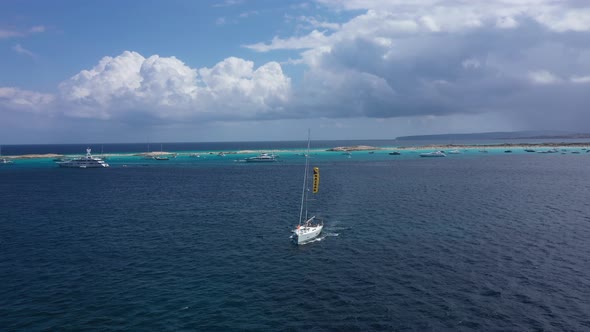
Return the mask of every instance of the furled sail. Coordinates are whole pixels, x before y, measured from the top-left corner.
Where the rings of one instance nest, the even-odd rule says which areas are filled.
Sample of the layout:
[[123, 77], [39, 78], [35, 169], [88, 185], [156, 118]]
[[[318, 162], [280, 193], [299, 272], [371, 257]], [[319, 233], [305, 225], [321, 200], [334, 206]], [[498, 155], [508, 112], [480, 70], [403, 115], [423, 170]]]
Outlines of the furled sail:
[[319, 184], [320, 178], [319, 169], [318, 167], [314, 167], [313, 170], [313, 193], [317, 193], [319, 189]]

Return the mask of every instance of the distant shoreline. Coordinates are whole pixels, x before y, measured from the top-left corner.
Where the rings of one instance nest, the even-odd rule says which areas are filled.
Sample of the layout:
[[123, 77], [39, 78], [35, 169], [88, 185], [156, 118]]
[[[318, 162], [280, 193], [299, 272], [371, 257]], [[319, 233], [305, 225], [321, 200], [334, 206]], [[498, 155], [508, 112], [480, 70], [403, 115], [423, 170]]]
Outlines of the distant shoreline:
[[428, 149], [447, 149], [451, 148], [456, 149], [470, 149], [493, 148], [520, 148], [524, 149], [533, 148], [546, 148], [569, 147], [573, 147], [586, 148], [590, 147], [590, 142], [584, 142], [566, 143], [563, 142], [559, 143], [511, 143], [489, 144], [433, 144], [413, 146], [395, 147], [377, 147], [361, 145], [353, 146], [344, 146], [327, 149], [326, 151], [339, 152], [366, 151], [391, 150], [392, 149], [405, 150]]
[[[345, 146], [334, 147], [324, 150], [330, 152], [378, 151], [391, 150], [434, 150], [457, 149], [524, 149], [557, 148], [583, 148], [590, 149], [590, 141], [588, 142], [574, 142], [568, 143], [564, 142], [554, 143], [511, 143], [489, 144], [435, 144], [404, 146], [379, 147], [363, 145]], [[156, 152], [134, 153], [122, 153], [104, 154], [98, 155], [99, 157], [118, 156], [125, 156], [152, 157], [164, 155], [186, 155], [187, 153], [158, 151]], [[67, 157], [63, 154], [49, 153], [45, 154], [4, 155], [2, 157], [10, 160], [27, 159], [41, 159], [46, 158], [57, 159]], [[245, 154], [258, 153], [271, 150], [239, 150], [240, 151], [223, 151], [223, 154], [228, 155]], [[217, 152], [200, 152], [201, 154], [220, 154]], [[272, 150], [275, 152], [290, 152], [287, 150]]]
[[32, 159], [53, 158], [62, 158], [65, 156], [62, 154], [57, 154], [50, 153], [46, 154], [34, 154], [14, 155], [3, 155], [2, 158], [11, 159]]

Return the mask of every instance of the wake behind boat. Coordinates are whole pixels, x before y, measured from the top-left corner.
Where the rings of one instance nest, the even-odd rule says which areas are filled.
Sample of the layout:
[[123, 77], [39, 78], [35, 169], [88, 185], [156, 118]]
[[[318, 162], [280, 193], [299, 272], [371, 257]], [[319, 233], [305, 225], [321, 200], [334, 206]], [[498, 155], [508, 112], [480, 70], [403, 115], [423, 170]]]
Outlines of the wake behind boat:
[[106, 163], [101, 159], [96, 157], [91, 156], [91, 149], [87, 147], [86, 151], [86, 155], [82, 157], [66, 161], [56, 162], [60, 167], [69, 168], [105, 168], [110, 166]]
[[[323, 229], [323, 221], [315, 216], [308, 217], [308, 195], [310, 191], [308, 187], [309, 173], [309, 162], [310, 140], [310, 136], [308, 133], [308, 141], [306, 157], [304, 178], [300, 213], [298, 226], [292, 232], [291, 238], [294, 243], [299, 245], [304, 244], [318, 237]], [[317, 193], [319, 189], [319, 167], [313, 167], [313, 194]]]

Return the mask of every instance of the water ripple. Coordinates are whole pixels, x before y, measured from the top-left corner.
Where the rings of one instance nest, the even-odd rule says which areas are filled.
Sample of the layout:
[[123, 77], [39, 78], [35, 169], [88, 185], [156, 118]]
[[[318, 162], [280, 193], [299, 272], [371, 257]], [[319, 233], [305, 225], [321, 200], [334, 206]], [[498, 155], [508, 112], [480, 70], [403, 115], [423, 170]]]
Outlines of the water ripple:
[[[451, 331], [482, 330], [519, 331], [581, 331], [590, 329], [590, 264], [590, 205], [587, 200], [590, 189], [581, 179], [590, 177], [590, 170], [581, 158], [558, 160], [516, 154], [510, 158], [489, 157], [437, 160], [400, 160], [393, 162], [337, 162], [322, 164], [322, 192], [313, 203], [327, 222], [321, 241], [298, 247], [290, 245], [287, 237], [297, 218], [301, 166], [286, 162], [278, 166], [213, 165], [199, 168], [153, 168], [115, 169], [102, 173], [58, 172], [41, 169], [14, 174], [0, 183], [0, 192], [11, 192], [10, 202], [0, 199], [0, 286], [0, 325], [9, 330], [121, 330], [202, 331], [221, 330], [282, 331]], [[96, 188], [96, 196], [84, 196], [72, 188]]]

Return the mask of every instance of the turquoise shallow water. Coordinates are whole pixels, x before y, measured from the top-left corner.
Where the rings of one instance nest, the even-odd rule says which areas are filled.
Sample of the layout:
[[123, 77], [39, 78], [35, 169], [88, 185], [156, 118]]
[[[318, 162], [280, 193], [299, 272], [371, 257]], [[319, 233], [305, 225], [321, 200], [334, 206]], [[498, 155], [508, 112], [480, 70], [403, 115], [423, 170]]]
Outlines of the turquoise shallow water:
[[[278, 156], [278, 162], [297, 163], [304, 161], [303, 155], [304, 151], [303, 142], [254, 142], [233, 147], [231, 143], [202, 143], [201, 149], [186, 150], [190, 147], [194, 148], [196, 143], [184, 143], [170, 144], [170, 149], [165, 149], [170, 160], [162, 161], [140, 155], [147, 152], [137, 151], [139, 144], [121, 144], [108, 147], [111, 151], [106, 153], [95, 153], [96, 156], [105, 158], [112, 167], [196, 167], [212, 165], [223, 165], [244, 162], [246, 158], [255, 156], [263, 152], [272, 153]], [[400, 147], [391, 145], [393, 141], [323, 141], [320, 147], [312, 148], [311, 155], [319, 161], [343, 162], [358, 161], [385, 161], [406, 160], [420, 158], [419, 154], [440, 150], [431, 148], [424, 148]], [[509, 155], [530, 154], [520, 147], [502, 147], [482, 148], [473, 147], [469, 148], [446, 148], [447, 158], [459, 159], [466, 158], [476, 158], [488, 155]], [[51, 146], [12, 146], [13, 155], [25, 154], [58, 153], [70, 158], [81, 156], [85, 150], [82, 146], [58, 145]], [[4, 165], [0, 170], [5, 169], [9, 166], [13, 168], [44, 168], [57, 166], [53, 158], [35, 158], [33, 159], [14, 159], [14, 164]], [[359, 144], [370, 144], [378, 149], [371, 151], [354, 151], [349, 154], [336, 151], [327, 151], [327, 149], [337, 146], [350, 146]], [[566, 155], [575, 154], [582, 155], [586, 153], [590, 147], [590, 142], [587, 147], [559, 147], [557, 154]], [[549, 147], [536, 147], [534, 153], [543, 154], [548, 151]], [[389, 155], [394, 151], [400, 152], [400, 155]], [[460, 152], [456, 154], [448, 153], [453, 150]], [[220, 151], [226, 155], [220, 156]]]
[[281, 162], [266, 164], [236, 163], [231, 155], [197, 160], [186, 155], [164, 162], [127, 156], [109, 157], [110, 169], [90, 170], [60, 169], [50, 161], [28, 161], [0, 169], [0, 247], [0, 326], [7, 330], [203, 330], [276, 330], [424, 331], [513, 330], [583, 331], [589, 329], [590, 267], [590, 182], [589, 153], [546, 154], [494, 151], [471, 151], [445, 158], [418, 158], [418, 150], [391, 157], [385, 152], [353, 152], [351, 158], [336, 152], [315, 151], [311, 162], [321, 168], [321, 189], [312, 204], [314, 211], [325, 218], [326, 226], [322, 240], [298, 248], [289, 243], [289, 231], [298, 220], [303, 157], [279, 144], [264, 149], [281, 149]]

